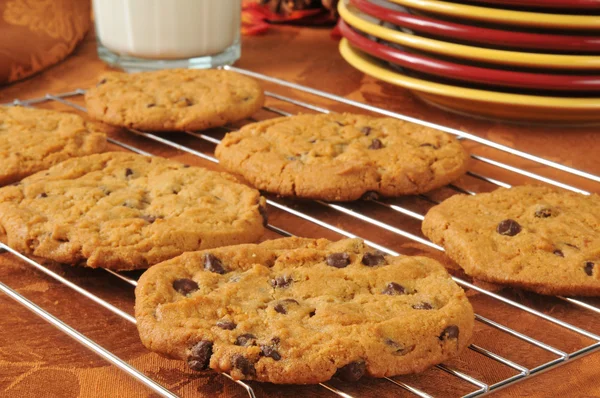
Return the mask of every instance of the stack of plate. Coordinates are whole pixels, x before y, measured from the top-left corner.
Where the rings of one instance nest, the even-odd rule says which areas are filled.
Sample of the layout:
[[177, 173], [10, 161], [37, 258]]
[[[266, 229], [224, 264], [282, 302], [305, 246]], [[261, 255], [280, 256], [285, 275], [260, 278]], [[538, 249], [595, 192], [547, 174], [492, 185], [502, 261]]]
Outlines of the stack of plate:
[[344, 0], [339, 2], [340, 28], [344, 38], [339, 46], [342, 56], [357, 69], [383, 80], [409, 89], [425, 101], [451, 111], [490, 118], [519, 121], [551, 123], [600, 123], [600, 0], [469, 0], [470, 5], [438, 0]]

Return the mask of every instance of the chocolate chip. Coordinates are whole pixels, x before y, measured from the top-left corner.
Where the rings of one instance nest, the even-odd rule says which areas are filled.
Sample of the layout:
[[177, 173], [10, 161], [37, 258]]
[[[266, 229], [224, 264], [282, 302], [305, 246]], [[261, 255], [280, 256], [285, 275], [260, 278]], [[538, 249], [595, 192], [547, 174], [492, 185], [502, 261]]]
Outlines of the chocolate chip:
[[426, 302], [421, 302], [423, 303], [418, 303], [413, 305], [412, 308], [418, 310], [429, 310], [433, 309], [433, 306], [430, 304]]
[[326, 263], [330, 266], [338, 268], [345, 268], [350, 262], [349, 255], [346, 253], [335, 253], [328, 255], [326, 258]]
[[515, 221], [511, 219], [506, 219], [508, 220], [504, 220], [499, 223], [496, 229], [497, 233], [508, 236], [514, 236], [521, 232], [521, 226]]
[[263, 219], [263, 226], [265, 226], [266, 227], [268, 223], [268, 215], [267, 210], [265, 206], [259, 205], [259, 209], [258, 207], [259, 212]]
[[414, 350], [415, 349], [415, 345], [407, 346], [402, 346], [404, 345], [398, 343], [391, 339], [387, 338], [386, 337], [385, 342], [385, 343], [395, 349], [394, 354], [394, 355], [403, 356], [408, 354]]
[[182, 97], [177, 101], [185, 103], [186, 106], [190, 106], [193, 105], [193, 102], [189, 99], [186, 97]]
[[178, 279], [174, 281], [172, 285], [174, 289], [178, 292], [183, 295], [187, 295], [194, 292], [198, 290], [199, 288], [198, 284], [194, 281], [190, 279], [184, 278], [180, 279]]
[[564, 257], [564, 253], [561, 250], [557, 249], [553, 251], [553, 254], [558, 256], [560, 257]]
[[44, 198], [48, 197], [47, 193], [43, 192], [39, 194], [38, 197], [39, 198]]
[[549, 208], [539, 208], [539, 209], [535, 211], [534, 216], [537, 218], [547, 218], [552, 216], [553, 214], [552, 210]]
[[282, 300], [274, 306], [274, 310], [279, 313], [282, 314], [287, 314], [287, 306], [284, 304], [288, 303], [292, 303], [299, 304], [296, 300], [292, 299], [286, 299]]
[[157, 217], [150, 215], [143, 215], [139, 217], [151, 224], [155, 222], [157, 218]]
[[293, 281], [294, 280], [290, 277], [286, 276], [279, 276], [270, 281], [271, 286], [275, 288], [285, 288], [289, 286]]
[[209, 271], [212, 272], [220, 274], [224, 274], [226, 272], [221, 262], [217, 257], [210, 253], [206, 253], [204, 256], [204, 268]]
[[218, 321], [216, 324], [216, 326], [222, 329], [227, 330], [233, 330], [238, 326], [233, 322], [225, 320], [224, 320], [222, 321]]
[[271, 339], [271, 343], [275, 345], [278, 345], [280, 342], [280, 338], [276, 336]]
[[316, 315], [316, 310], [314, 310], [309, 313], [309, 317], [312, 317]]
[[243, 375], [253, 377], [257, 374], [253, 363], [251, 362], [241, 354], [234, 354], [231, 358], [231, 362], [233, 367], [239, 370]]
[[365, 126], [360, 129], [361, 133], [362, 133], [366, 136], [368, 136], [369, 135], [371, 131], [371, 127]]
[[146, 105], [147, 108], [151, 108], [156, 106], [156, 104], [152, 103]]
[[358, 362], [353, 362], [346, 365], [338, 369], [335, 375], [338, 378], [346, 381], [353, 382], [358, 381], [365, 373], [366, 369], [366, 365], [364, 361], [356, 361]]
[[262, 345], [260, 346], [262, 355], [266, 357], [269, 357], [275, 360], [275, 361], [279, 361], [281, 359], [281, 355], [278, 352], [273, 346], [269, 345]]
[[107, 79], [103, 78], [105, 79], [102, 79], [98, 82], [96, 86], [97, 86], [97, 87], [106, 83], [107, 81]]
[[380, 149], [383, 147], [383, 143], [378, 139], [373, 139], [368, 149], [373, 149], [375, 150]]
[[373, 253], [365, 253], [361, 261], [362, 264], [368, 266], [375, 266], [383, 264], [387, 263], [386, 262], [384, 255], [382, 252], [377, 251]]
[[212, 354], [213, 342], [205, 340], [202, 340], [190, 349], [190, 355], [187, 361], [190, 368], [194, 370], [199, 371], [207, 369], [210, 361], [210, 358]]
[[371, 200], [378, 200], [380, 197], [378, 193], [374, 191], [368, 191], [364, 194], [363, 194], [361, 198], [368, 201]]
[[382, 294], [391, 295], [398, 295], [405, 294], [405, 290], [404, 287], [399, 284], [394, 282], [390, 282], [382, 292]]
[[585, 273], [589, 276], [592, 276], [595, 265], [595, 263], [589, 261], [585, 263], [584, 268]]
[[256, 336], [253, 336], [255, 335], [248, 333], [246, 333], [241, 335], [236, 338], [235, 345], [242, 346], [251, 346], [256, 345]]
[[183, 168], [190, 168], [190, 165], [189, 164], [185, 164], [184, 163]]
[[125, 177], [128, 177], [132, 175], [133, 173], [132, 169], [128, 168], [126, 168], [125, 171]]
[[451, 339], [458, 338], [459, 334], [459, 329], [456, 325], [452, 325], [445, 328], [439, 337], [440, 340], [446, 340]]

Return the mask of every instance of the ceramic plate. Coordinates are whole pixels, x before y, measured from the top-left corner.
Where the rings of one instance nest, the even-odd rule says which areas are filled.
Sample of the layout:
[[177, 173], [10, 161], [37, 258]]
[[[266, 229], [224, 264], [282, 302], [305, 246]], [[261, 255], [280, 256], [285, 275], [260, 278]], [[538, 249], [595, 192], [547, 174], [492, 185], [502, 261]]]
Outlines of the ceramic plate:
[[462, 40], [468, 42], [489, 44], [497, 46], [527, 49], [537, 49], [576, 52], [593, 52], [600, 53], [600, 37], [567, 35], [529, 33], [507, 30], [491, 29], [455, 23], [431, 18], [412, 15], [408, 13], [394, 10], [374, 3], [368, 0], [350, 0], [351, 4], [364, 13], [398, 26], [420, 32], [451, 39]]
[[500, 50], [470, 46], [431, 39], [401, 32], [378, 25], [380, 21], [361, 12], [351, 5], [346, 6], [346, 1], [339, 1], [338, 10], [342, 19], [347, 23], [359, 30], [387, 41], [424, 51], [455, 57], [495, 64], [513, 65], [540, 68], [548, 68], [570, 70], [588, 70], [592, 69], [600, 70], [600, 56], [580, 55], [545, 54]]
[[486, 7], [461, 4], [436, 0], [388, 0], [394, 3], [404, 6], [421, 10], [460, 18], [467, 19], [513, 25], [579, 30], [600, 30], [600, 15], [569, 15], [531, 12], [510, 10]]
[[513, 94], [461, 87], [438, 83], [408, 76], [393, 70], [380, 61], [352, 47], [346, 38], [340, 41], [340, 52], [343, 58], [354, 67], [362, 72], [392, 84], [400, 86], [410, 90], [424, 100], [437, 106], [459, 113], [495, 119], [543, 123], [596, 124], [600, 123], [600, 98], [568, 98]]
[[341, 21], [339, 26], [341, 34], [355, 47], [373, 56], [390, 62], [396, 65], [425, 73], [452, 79], [498, 86], [577, 92], [594, 91], [600, 93], [600, 75], [582, 76], [534, 73], [499, 70], [459, 64], [409, 52], [373, 41], [350, 28], [345, 22]]
[[600, 11], [600, 0], [469, 0], [470, 2], [475, 3], [491, 4], [503, 6], [520, 7], [527, 7], [549, 9], [562, 9], [569, 10], [573, 9], [584, 10], [596, 10]]

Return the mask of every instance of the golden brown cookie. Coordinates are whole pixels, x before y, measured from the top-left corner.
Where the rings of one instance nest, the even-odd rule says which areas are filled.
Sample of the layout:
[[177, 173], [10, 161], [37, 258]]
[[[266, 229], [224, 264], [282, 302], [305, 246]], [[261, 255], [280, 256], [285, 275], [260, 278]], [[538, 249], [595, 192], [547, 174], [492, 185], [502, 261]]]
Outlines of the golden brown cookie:
[[469, 157], [459, 142], [445, 133], [429, 128], [390, 118], [377, 118], [359, 115], [333, 113], [325, 115], [303, 115], [273, 119], [244, 126], [241, 130], [227, 134], [216, 150], [216, 155], [227, 170], [241, 175], [259, 189], [286, 196], [339, 201], [355, 200], [370, 190], [386, 196], [393, 196], [422, 193], [447, 184], [466, 172]]
[[509, 189], [501, 188], [491, 193], [485, 193], [474, 196], [457, 195], [432, 208], [427, 214], [423, 223], [423, 233], [434, 242], [444, 247], [448, 256], [458, 263], [470, 276], [486, 281], [520, 287], [543, 294], [600, 296], [600, 196], [593, 194], [589, 196], [537, 186], [520, 186]]
[[164, 355], [185, 360], [193, 370], [211, 369], [228, 373], [236, 379], [248, 379], [276, 383], [320, 383], [335, 376], [354, 381], [364, 375], [382, 377], [417, 372], [455, 356], [467, 346], [473, 332], [474, 314], [463, 290], [455, 284], [442, 266], [434, 260], [423, 257], [393, 257], [370, 251], [359, 238], [338, 241], [286, 238], [253, 245], [241, 245], [188, 253], [155, 266], [143, 274], [137, 286], [135, 314], [142, 342], [150, 349]]
[[183, 252], [256, 241], [263, 235], [264, 200], [257, 191], [239, 183], [232, 176], [196, 167], [190, 167], [163, 158], [142, 156], [123, 152], [111, 152], [69, 160], [27, 178], [17, 185], [0, 188], [0, 239], [20, 252], [62, 263], [77, 264], [121, 270], [143, 268], [176, 256]]
[[264, 102], [263, 92], [259, 84], [253, 79], [233, 72], [221, 70], [172, 69], [166, 70], [128, 74], [115, 72], [104, 75], [96, 86], [89, 89], [85, 96], [87, 110], [91, 117], [113, 125], [142, 130], [161, 131], [200, 130], [220, 126], [247, 118], [261, 108]]
[[20, 107], [0, 107], [0, 186], [12, 183], [41, 170], [45, 170], [55, 164], [68, 159], [104, 151], [106, 144], [106, 136], [102, 130], [103, 126], [86, 121], [79, 116], [74, 114], [40, 109]]

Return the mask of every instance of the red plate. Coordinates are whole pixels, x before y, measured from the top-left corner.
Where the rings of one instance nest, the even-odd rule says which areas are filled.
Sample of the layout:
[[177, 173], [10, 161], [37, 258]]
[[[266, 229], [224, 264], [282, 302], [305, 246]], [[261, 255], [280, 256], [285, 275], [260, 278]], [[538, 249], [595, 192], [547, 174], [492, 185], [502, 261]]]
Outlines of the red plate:
[[548, 9], [559, 9], [570, 10], [574, 9], [583, 10], [600, 10], [600, 0], [468, 0], [468, 2], [472, 3], [501, 5], [515, 7], [530, 7]]
[[413, 15], [374, 4], [367, 0], [350, 0], [353, 5], [366, 14], [398, 26], [433, 35], [440, 37], [461, 40], [469, 42], [490, 44], [507, 48], [538, 49], [587, 53], [600, 52], [600, 37], [541, 34], [483, 28], [444, 21], [422, 16]]
[[536, 89], [577, 92], [588, 92], [593, 91], [600, 92], [600, 76], [562, 75], [543, 73], [520, 72], [492, 69], [455, 63], [408, 52], [378, 43], [363, 36], [349, 26], [344, 21], [340, 21], [339, 28], [342, 35], [355, 47], [373, 56], [390, 62], [396, 65], [421, 72], [452, 79], [498, 86]]

